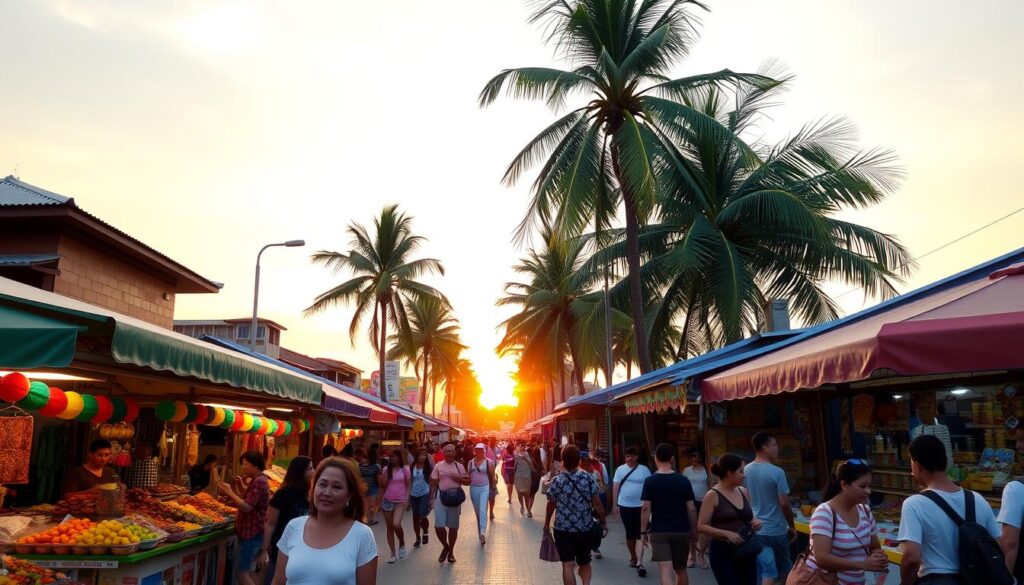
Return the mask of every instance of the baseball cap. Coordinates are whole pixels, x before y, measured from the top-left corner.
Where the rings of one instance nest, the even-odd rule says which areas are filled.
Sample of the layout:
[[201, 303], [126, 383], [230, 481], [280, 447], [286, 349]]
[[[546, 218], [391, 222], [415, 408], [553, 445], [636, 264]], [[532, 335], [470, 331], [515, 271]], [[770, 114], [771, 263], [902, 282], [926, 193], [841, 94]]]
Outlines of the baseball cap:
[[482, 443], [477, 443], [474, 448], [477, 449], [486, 449], [486, 445], [485, 444], [481, 442]]

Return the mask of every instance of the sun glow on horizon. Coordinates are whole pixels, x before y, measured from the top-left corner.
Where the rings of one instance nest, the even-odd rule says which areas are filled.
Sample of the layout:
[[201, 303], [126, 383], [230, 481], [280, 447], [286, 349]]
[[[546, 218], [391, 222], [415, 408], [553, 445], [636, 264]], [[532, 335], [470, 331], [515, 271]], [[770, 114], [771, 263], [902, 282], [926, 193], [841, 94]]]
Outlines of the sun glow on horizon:
[[491, 358], [478, 363], [473, 362], [482, 390], [479, 401], [484, 408], [490, 410], [500, 406], [518, 406], [519, 398], [515, 392], [516, 381], [514, 375], [515, 367], [509, 361], [501, 359], [496, 356], [487, 356]]

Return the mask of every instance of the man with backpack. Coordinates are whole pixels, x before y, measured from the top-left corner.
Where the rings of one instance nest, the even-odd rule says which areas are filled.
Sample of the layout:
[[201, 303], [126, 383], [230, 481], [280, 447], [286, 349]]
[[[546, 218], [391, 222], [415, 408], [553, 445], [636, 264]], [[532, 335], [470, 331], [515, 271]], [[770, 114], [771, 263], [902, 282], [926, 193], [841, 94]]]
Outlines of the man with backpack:
[[647, 571], [643, 565], [642, 544], [637, 545], [641, 535], [641, 523], [642, 493], [644, 482], [652, 474], [646, 466], [639, 464], [639, 450], [632, 446], [624, 450], [625, 463], [617, 468], [614, 474], [612, 488], [612, 514], [621, 518], [626, 533], [626, 543], [630, 558], [629, 566], [636, 569], [643, 577]]
[[909, 444], [912, 476], [917, 483], [926, 487], [924, 491], [905, 500], [902, 507], [902, 517], [898, 537], [901, 542], [901, 584], [926, 583], [930, 585], [1011, 585], [1013, 581], [998, 542], [1000, 531], [991, 507], [983, 497], [969, 490], [962, 489], [951, 481], [946, 473], [947, 461], [945, 448], [940, 439], [932, 435], [920, 435]]

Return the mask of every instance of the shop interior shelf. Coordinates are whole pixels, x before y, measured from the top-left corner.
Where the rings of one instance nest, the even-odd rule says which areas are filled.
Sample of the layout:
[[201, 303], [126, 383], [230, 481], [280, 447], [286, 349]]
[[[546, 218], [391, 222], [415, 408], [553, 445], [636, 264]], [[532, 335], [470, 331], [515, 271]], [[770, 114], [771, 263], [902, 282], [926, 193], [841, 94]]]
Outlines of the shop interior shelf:
[[[919, 494], [919, 491], [899, 489], [898, 488], [880, 487], [872, 486], [871, 488], [873, 492], [904, 496], [910, 496]], [[1001, 497], [998, 495], [989, 495], [982, 493], [982, 496], [989, 502], [993, 504], [998, 508], [1001, 502]]]
[[909, 475], [910, 473], [910, 467], [888, 466], [872, 466], [870, 470], [874, 471], [892, 474]]

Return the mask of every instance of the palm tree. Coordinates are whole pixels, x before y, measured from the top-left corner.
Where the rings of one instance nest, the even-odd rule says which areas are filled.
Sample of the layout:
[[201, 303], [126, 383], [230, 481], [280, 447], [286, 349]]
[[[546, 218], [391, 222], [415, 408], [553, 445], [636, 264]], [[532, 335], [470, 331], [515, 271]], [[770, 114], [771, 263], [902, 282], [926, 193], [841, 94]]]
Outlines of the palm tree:
[[529, 212], [518, 232], [521, 239], [539, 222], [566, 234], [577, 234], [592, 221], [599, 233], [610, 226], [621, 202], [624, 212], [628, 294], [639, 364], [643, 373], [653, 368], [645, 332], [643, 293], [640, 274], [639, 227], [651, 217], [656, 207], [661, 171], [672, 165], [672, 139], [679, 127], [696, 128], [708, 133], [730, 134], [716, 119], [678, 99], [694, 89], [745, 80], [750, 83], [771, 84], [771, 80], [758, 75], [734, 73], [728, 70], [670, 80], [668, 73], [688, 52], [696, 36], [693, 17], [687, 11], [690, 6], [705, 8], [694, 0], [544, 0], [529, 21], [545, 23], [555, 46], [572, 67], [567, 70], [536, 67], [506, 69], [489, 81], [478, 98], [482, 107], [493, 103], [505, 88], [514, 97], [543, 100], [554, 109], [560, 109], [571, 95], [587, 94], [589, 102], [566, 113], [529, 142], [509, 165], [503, 180], [512, 186], [531, 165], [544, 161], [533, 186]]
[[404, 359], [408, 365], [412, 365], [423, 384], [420, 400], [421, 411], [426, 412], [425, 408], [428, 385], [432, 388], [445, 377], [440, 369], [451, 364], [466, 347], [461, 343], [458, 320], [454, 316], [448, 303], [435, 297], [421, 296], [404, 304], [409, 312], [404, 326], [390, 338], [392, 348], [386, 356], [390, 359]]
[[[571, 361], [574, 382], [580, 395], [584, 392], [583, 373], [589, 364], [597, 362], [593, 357], [599, 350], [582, 351], [583, 346], [600, 342], [604, 334], [600, 326], [605, 313], [600, 293], [592, 291], [595, 276], [581, 270], [585, 245], [581, 238], [566, 239], [547, 229], [545, 234], [546, 246], [540, 250], [531, 250], [515, 269], [527, 277], [525, 282], [506, 283], [505, 296], [497, 301], [498, 306], [519, 306], [520, 311], [502, 323], [505, 333], [498, 347], [500, 354], [519, 353], [520, 369], [532, 372], [534, 378], [558, 370], [560, 379], [564, 376], [564, 359], [567, 354]], [[629, 318], [619, 312], [612, 317], [620, 323]]]
[[[445, 380], [445, 385], [447, 412], [447, 422], [451, 425], [451, 408], [457, 397], [464, 402], [463, 396], [471, 396], [474, 391], [479, 389], [480, 385], [469, 359], [459, 358]], [[462, 412], [467, 413], [465, 406], [459, 406]]]
[[347, 228], [351, 249], [346, 253], [322, 250], [312, 256], [312, 261], [336, 272], [346, 268], [354, 274], [353, 278], [318, 295], [304, 313], [309, 315], [337, 305], [355, 304], [355, 312], [349, 327], [350, 338], [354, 347], [357, 331], [364, 318], [372, 312], [372, 320], [369, 332], [371, 344], [378, 355], [381, 380], [381, 400], [387, 402], [386, 392], [383, 388], [389, 322], [395, 329], [408, 328], [404, 295], [411, 299], [432, 298], [447, 304], [445, 297], [437, 289], [416, 280], [429, 272], [444, 275], [444, 269], [439, 259], [410, 259], [426, 239], [412, 233], [412, 218], [399, 211], [397, 205], [386, 206], [374, 221], [374, 229], [372, 234], [363, 226], [353, 222]]
[[[892, 236], [834, 217], [843, 210], [864, 208], [882, 201], [897, 185], [901, 174], [891, 152], [876, 149], [858, 150], [851, 125], [839, 117], [810, 124], [779, 145], [767, 145], [754, 141], [748, 146], [708, 128], [679, 128], [680, 140], [671, 146], [674, 159], [686, 168], [673, 176], [667, 172], [660, 221], [640, 229], [639, 240], [644, 262], [640, 271], [645, 289], [656, 291], [657, 302], [649, 321], [651, 343], [675, 344], [679, 359], [732, 342], [758, 329], [767, 299], [788, 298], [796, 318], [810, 325], [838, 318], [838, 308], [822, 287], [827, 282], [838, 281], [862, 288], [869, 294], [888, 298], [896, 293], [893, 281], [909, 273], [914, 263], [907, 250]], [[747, 135], [784, 86], [760, 87], [741, 83], [736, 93], [726, 94], [714, 88], [690, 92], [683, 102], [721, 121], [733, 135]], [[603, 262], [619, 261], [630, 252], [621, 231], [617, 242], [595, 256], [589, 269], [596, 272]]]

